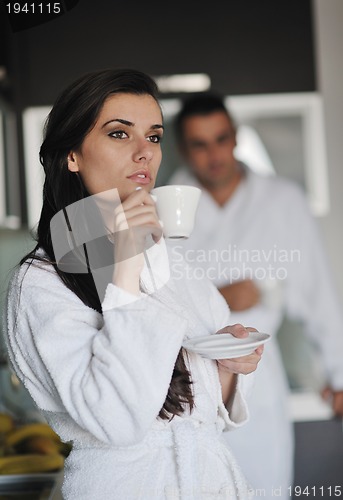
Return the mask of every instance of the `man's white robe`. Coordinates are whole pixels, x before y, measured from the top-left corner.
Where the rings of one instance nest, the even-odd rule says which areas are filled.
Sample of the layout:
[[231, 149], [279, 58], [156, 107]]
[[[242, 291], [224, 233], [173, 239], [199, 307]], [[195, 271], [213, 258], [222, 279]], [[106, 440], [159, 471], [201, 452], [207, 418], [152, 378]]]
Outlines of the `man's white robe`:
[[232, 282], [252, 278], [263, 289], [268, 291], [258, 305], [243, 312], [231, 313], [231, 321], [254, 327], [273, 336], [272, 340], [266, 345], [264, 355], [256, 374], [256, 381], [250, 409], [251, 418], [248, 424], [235, 433], [226, 434], [226, 439], [236, 456], [252, 486], [263, 493], [263, 498], [272, 498], [273, 488], [281, 488], [282, 498], [290, 498], [287, 489], [292, 482], [294, 441], [292, 424], [288, 412], [288, 384], [276, 336], [284, 316], [301, 321], [307, 336], [318, 347], [329, 384], [337, 390], [343, 390], [343, 343], [341, 306], [338, 302], [327, 260], [316, 223], [309, 211], [306, 199], [300, 187], [291, 181], [275, 176], [262, 177], [255, 174], [245, 167], [245, 176], [228, 202], [222, 207], [218, 206], [211, 196], [186, 169], [180, 169], [169, 179], [168, 184], [181, 184], [196, 185], [202, 189], [194, 231], [188, 240], [171, 242], [175, 254], [181, 253], [197, 278], [205, 274], [220, 288]]

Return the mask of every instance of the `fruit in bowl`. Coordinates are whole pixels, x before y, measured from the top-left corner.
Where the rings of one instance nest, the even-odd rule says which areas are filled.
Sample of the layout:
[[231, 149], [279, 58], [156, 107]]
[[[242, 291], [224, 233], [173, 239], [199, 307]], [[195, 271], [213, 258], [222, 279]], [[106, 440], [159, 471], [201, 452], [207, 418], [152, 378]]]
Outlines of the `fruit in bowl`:
[[71, 444], [62, 442], [59, 437], [47, 423], [41, 422], [34, 422], [21, 425], [16, 425], [14, 419], [9, 415], [5, 413], [0, 413], [0, 475], [21, 474], [27, 474], [47, 472], [57, 472], [63, 468], [65, 459], [71, 451]]

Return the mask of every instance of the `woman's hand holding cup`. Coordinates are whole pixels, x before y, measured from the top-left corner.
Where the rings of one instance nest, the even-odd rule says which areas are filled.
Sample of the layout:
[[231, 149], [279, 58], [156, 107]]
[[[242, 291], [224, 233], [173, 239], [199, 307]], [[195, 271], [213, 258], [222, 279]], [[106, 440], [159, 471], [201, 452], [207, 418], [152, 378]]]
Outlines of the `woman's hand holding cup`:
[[139, 280], [144, 264], [144, 250], [146, 246], [146, 239], [150, 234], [154, 241], [158, 242], [162, 236], [162, 228], [158, 218], [154, 201], [151, 195], [144, 190], [140, 189], [133, 192], [115, 209], [114, 226], [114, 241], [115, 265], [113, 279], [113, 283], [130, 292], [135, 294], [139, 294]]

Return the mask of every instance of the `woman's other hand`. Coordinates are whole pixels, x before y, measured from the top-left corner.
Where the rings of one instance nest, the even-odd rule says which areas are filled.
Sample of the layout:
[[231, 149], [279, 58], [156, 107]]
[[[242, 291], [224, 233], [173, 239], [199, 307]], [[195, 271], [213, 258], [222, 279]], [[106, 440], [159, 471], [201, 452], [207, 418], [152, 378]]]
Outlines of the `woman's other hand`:
[[[227, 359], [223, 359], [217, 360], [218, 368], [231, 373], [238, 374], [248, 374], [256, 370], [258, 364], [261, 359], [264, 348], [263, 344], [257, 348], [254, 352], [248, 355], [235, 358]], [[249, 327], [245, 327], [240, 324], [234, 324], [236, 325], [227, 326], [217, 332], [217, 334], [225, 333], [229, 333], [238, 338], [246, 338], [250, 332], [257, 332], [256, 328]]]
[[[265, 346], [259, 346], [254, 352], [248, 355], [230, 359], [221, 359], [217, 360], [217, 364], [222, 391], [222, 398], [225, 405], [228, 405], [235, 391], [238, 373], [246, 375], [255, 371], [260, 360]], [[227, 326], [218, 331], [217, 334], [228, 333], [232, 334], [235, 338], [246, 338], [250, 332], [256, 332], [256, 328], [246, 327], [240, 324], [234, 324], [236, 325]]]

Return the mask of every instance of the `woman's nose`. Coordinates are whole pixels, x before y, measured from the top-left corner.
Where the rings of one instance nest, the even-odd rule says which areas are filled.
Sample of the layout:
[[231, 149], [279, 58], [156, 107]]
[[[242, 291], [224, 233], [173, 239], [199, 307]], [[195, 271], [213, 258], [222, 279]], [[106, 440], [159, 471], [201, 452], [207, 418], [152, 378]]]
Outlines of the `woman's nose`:
[[152, 144], [146, 140], [144, 140], [139, 143], [136, 150], [134, 154], [134, 161], [137, 162], [147, 162], [151, 160], [153, 156]]

